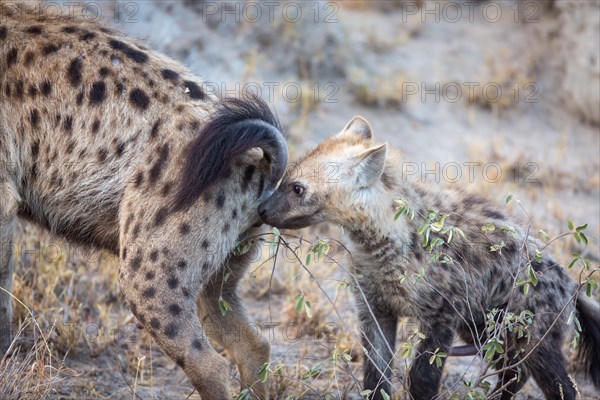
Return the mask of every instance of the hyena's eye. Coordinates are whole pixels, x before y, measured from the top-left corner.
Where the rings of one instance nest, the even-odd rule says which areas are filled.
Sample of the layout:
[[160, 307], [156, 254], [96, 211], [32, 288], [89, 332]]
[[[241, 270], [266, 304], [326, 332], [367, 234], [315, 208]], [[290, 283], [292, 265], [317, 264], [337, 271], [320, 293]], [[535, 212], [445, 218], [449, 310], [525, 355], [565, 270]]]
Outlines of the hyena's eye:
[[292, 189], [295, 194], [299, 196], [301, 196], [304, 194], [305, 188], [299, 184], [295, 183], [294, 185], [293, 183]]

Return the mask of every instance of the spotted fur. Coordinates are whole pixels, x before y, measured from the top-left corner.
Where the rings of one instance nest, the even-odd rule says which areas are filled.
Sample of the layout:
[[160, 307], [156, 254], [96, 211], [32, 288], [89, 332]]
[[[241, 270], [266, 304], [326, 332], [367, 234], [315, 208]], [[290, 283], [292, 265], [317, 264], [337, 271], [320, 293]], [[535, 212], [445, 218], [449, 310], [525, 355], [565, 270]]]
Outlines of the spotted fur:
[[[595, 384], [600, 388], [600, 310], [576, 291], [578, 287], [548, 254], [536, 261], [534, 252], [542, 246], [526, 234], [526, 229], [485, 198], [456, 189], [445, 189], [412, 181], [402, 172], [403, 158], [398, 151], [374, 144], [370, 126], [364, 119], [357, 117], [351, 121], [341, 133], [324, 141], [294, 164], [273, 196], [258, 208], [264, 222], [282, 228], [300, 228], [327, 220], [343, 226], [351, 243], [353, 267], [364, 296], [356, 296], [366, 352], [364, 368], [364, 387], [373, 391], [372, 399], [382, 399], [381, 388], [390, 394], [390, 380], [398, 319], [408, 317], [417, 322], [425, 337], [419, 344], [407, 378], [412, 399], [431, 399], [438, 395], [442, 370], [428, 360], [436, 350], [449, 353], [455, 335], [480, 347], [486, 341], [486, 314], [493, 309], [516, 314], [528, 309], [535, 314], [530, 331], [531, 341], [511, 335], [507, 338], [507, 365], [511, 366], [532, 351], [521, 365], [501, 375], [497, 389], [508, 383], [500, 398], [508, 400], [524, 385], [530, 375], [534, 378], [548, 399], [575, 399], [576, 391], [567, 373], [567, 366], [561, 350], [564, 336], [567, 331], [566, 319], [576, 308], [583, 327], [582, 363]], [[422, 237], [416, 233], [429, 209], [448, 215], [444, 225], [461, 228], [467, 238], [455, 235], [450, 244], [445, 243], [440, 250], [453, 262], [434, 258], [422, 246]], [[529, 261], [539, 274], [539, 282], [528, 295], [514, 286]], [[398, 198], [404, 200], [415, 212], [415, 220], [403, 216], [398, 221], [394, 220]], [[515, 227], [515, 236], [502, 230], [505, 225]], [[498, 228], [493, 231], [482, 231], [481, 227], [491, 224]], [[491, 245], [505, 243], [500, 251], [491, 251]]]
[[[238, 365], [244, 387], [251, 387], [256, 398], [267, 398], [267, 387], [257, 379], [261, 365], [269, 360], [269, 345], [252, 330], [243, 328], [250, 324], [234, 291], [249, 259], [230, 255], [240, 236], [260, 220], [255, 209], [282, 176], [288, 153], [278, 123], [266, 104], [258, 98], [224, 101], [205, 91], [202, 82], [178, 63], [130, 39], [91, 23], [70, 18], [46, 18], [25, 5], [2, 2], [0, 9], [0, 237], [0, 287], [11, 288], [13, 260], [8, 250], [17, 217], [30, 220], [68, 239], [110, 251], [120, 258], [120, 285], [132, 312], [163, 349], [185, 371], [203, 399], [230, 400], [228, 389], [229, 364], [209, 345], [207, 333], [227, 347]], [[11, 302], [8, 294], [0, 292], [0, 356], [10, 345]], [[201, 320], [222, 327], [225, 332], [241, 331], [234, 341], [225, 334], [204, 331]], [[230, 303], [233, 310], [223, 318], [217, 304], [220, 295]], [[249, 177], [246, 172], [249, 167], [256, 172]], [[225, 273], [231, 278], [221, 285]]]

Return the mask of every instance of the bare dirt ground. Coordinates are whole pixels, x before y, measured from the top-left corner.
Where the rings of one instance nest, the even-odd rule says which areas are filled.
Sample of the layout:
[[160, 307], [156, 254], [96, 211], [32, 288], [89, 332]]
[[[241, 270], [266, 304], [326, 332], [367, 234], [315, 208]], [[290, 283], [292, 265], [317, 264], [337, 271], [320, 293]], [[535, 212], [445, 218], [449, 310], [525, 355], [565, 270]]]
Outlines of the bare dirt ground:
[[[513, 201], [508, 210], [551, 238], [567, 231], [567, 219], [587, 226], [590, 243], [585, 250], [568, 236], [551, 246], [556, 257], [567, 265], [573, 251], [582, 252], [596, 267], [600, 259], [600, 136], [597, 119], [578, 104], [593, 102], [598, 86], [600, 47], [597, 34], [600, 18], [596, 2], [587, 2], [590, 9], [577, 31], [577, 39], [567, 35], [570, 2], [557, 1], [554, 8], [534, 1], [531, 9], [508, 2], [485, 2], [470, 9], [456, 2], [461, 18], [443, 2], [427, 2], [419, 8], [399, 1], [289, 2], [274, 2], [272, 13], [262, 5], [260, 18], [242, 2], [166, 1], [96, 2], [105, 22], [186, 64], [226, 96], [259, 88], [287, 127], [292, 159], [324, 138], [339, 131], [353, 115], [363, 115], [371, 122], [377, 139], [402, 149], [415, 174], [436, 185], [463, 185], [501, 203], [509, 193], [519, 199], [528, 216]], [[37, 343], [35, 355], [19, 363], [28, 374], [1, 379], [23, 390], [21, 398], [110, 399], [156, 399], [199, 398], [182, 371], [159, 350], [123, 304], [117, 282], [117, 262], [109, 256], [70, 245], [24, 223], [16, 240], [15, 323], [22, 327], [19, 360]], [[280, 255], [274, 269], [267, 243], [242, 285], [242, 294], [258, 328], [272, 341], [272, 399], [360, 399], [362, 356], [348, 275], [332, 262], [310, 263], [313, 280], [292, 255]], [[478, 372], [482, 362], [472, 358], [449, 358], [444, 375], [444, 388], [452, 391]], [[582, 87], [562, 85], [575, 59], [589, 67]], [[345, 240], [342, 228], [322, 225], [301, 233], [309, 241], [325, 236]], [[583, 399], [600, 399], [599, 395], [575, 373]], [[584, 58], [575, 45], [564, 46], [565, 39], [590, 42], [591, 54]], [[535, 384], [530, 381], [517, 399], [543, 398]], [[296, 309], [298, 293], [311, 301], [311, 318]], [[395, 380], [400, 381], [408, 361], [398, 357]], [[338, 247], [335, 257], [347, 268], [351, 259]], [[398, 346], [409, 334], [410, 323], [401, 326]], [[298, 8], [304, 15], [296, 20]]]

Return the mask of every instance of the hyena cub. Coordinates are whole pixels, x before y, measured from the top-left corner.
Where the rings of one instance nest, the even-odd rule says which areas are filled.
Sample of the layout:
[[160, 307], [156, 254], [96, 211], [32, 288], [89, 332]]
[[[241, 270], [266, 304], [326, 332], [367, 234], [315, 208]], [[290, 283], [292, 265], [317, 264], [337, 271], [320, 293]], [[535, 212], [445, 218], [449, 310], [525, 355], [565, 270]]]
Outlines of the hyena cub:
[[[342, 225], [351, 240], [354, 269], [365, 297], [357, 296], [358, 309], [367, 356], [364, 367], [364, 388], [373, 390], [372, 399], [382, 399], [381, 389], [391, 394], [389, 383], [398, 318], [408, 317], [418, 322], [425, 337], [418, 345], [417, 355], [410, 368], [408, 382], [410, 395], [415, 399], [431, 399], [438, 394], [443, 369], [428, 361], [435, 351], [449, 353], [455, 334], [466, 342], [480, 346], [486, 341], [486, 317], [493, 308], [500, 310], [496, 318], [529, 310], [534, 314], [533, 321], [527, 330], [530, 338], [510, 334], [505, 341], [507, 369], [501, 374], [497, 386], [501, 399], [510, 399], [525, 383], [530, 375], [534, 378], [548, 399], [576, 399], [576, 388], [568, 375], [566, 362], [561, 350], [566, 329], [566, 318], [575, 307], [583, 330], [579, 358], [596, 386], [600, 387], [600, 309], [578, 294], [578, 285], [547, 255], [535, 257], [536, 242], [494, 205], [483, 198], [462, 192], [408, 182], [403, 172], [401, 154], [384, 144], [374, 145], [369, 123], [357, 116], [338, 135], [328, 138], [291, 167], [273, 196], [258, 207], [263, 221], [277, 227], [295, 229], [326, 221]], [[438, 216], [447, 215], [443, 226], [460, 228], [465, 235], [454, 235], [453, 240], [438, 247], [438, 257], [432, 257], [422, 245], [425, 238], [416, 232], [430, 214], [435, 209]], [[522, 288], [513, 288], [528, 263], [538, 272], [539, 282], [525, 295]], [[336, 165], [336, 179], [319, 179], [314, 167]], [[414, 219], [404, 216], [394, 222], [399, 198], [415, 213]], [[431, 230], [427, 242], [431, 245], [440, 235]], [[481, 226], [494, 224], [499, 229], [482, 231]], [[512, 226], [515, 230], [503, 231], [502, 226]], [[440, 222], [436, 216], [430, 223]], [[489, 250], [496, 244], [496, 251]]]
[[[287, 165], [287, 147], [277, 120], [264, 102], [258, 99], [221, 99], [203, 89], [203, 82], [178, 63], [122, 35], [92, 23], [68, 17], [47, 16], [25, 3], [4, 2], [0, 2], [0, 247], [0, 287], [10, 290], [13, 265], [10, 243], [17, 217], [30, 220], [68, 239], [107, 250], [120, 258], [119, 284], [132, 312], [161, 348], [184, 370], [204, 400], [229, 400], [229, 363], [210, 346], [207, 334], [227, 348], [239, 367], [242, 384], [262, 399], [268, 396], [267, 386], [257, 377], [262, 364], [269, 361], [269, 343], [252, 329], [235, 289], [249, 261], [246, 256], [234, 257], [232, 253], [240, 236], [260, 220], [256, 207], [273, 192]], [[0, 358], [10, 346], [11, 297], [0, 290]], [[232, 310], [223, 317], [218, 306], [219, 295], [232, 305]], [[207, 321], [220, 328], [205, 332], [202, 326]], [[240, 331], [246, 335], [222, 334]]]

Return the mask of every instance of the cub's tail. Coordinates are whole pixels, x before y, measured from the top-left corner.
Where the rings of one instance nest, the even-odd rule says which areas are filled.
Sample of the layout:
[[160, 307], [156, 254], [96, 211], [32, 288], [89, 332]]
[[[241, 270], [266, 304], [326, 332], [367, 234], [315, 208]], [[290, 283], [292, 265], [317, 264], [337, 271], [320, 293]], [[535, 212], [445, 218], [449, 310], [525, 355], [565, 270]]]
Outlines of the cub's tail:
[[578, 360], [581, 362], [585, 372], [588, 377], [599, 390], [600, 388], [600, 307], [582, 295], [577, 301], [576, 308], [577, 309], [582, 330], [581, 335], [581, 339], [577, 356]]

